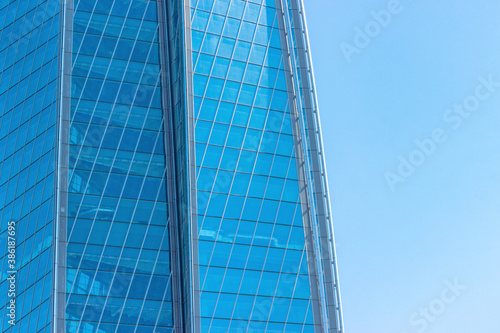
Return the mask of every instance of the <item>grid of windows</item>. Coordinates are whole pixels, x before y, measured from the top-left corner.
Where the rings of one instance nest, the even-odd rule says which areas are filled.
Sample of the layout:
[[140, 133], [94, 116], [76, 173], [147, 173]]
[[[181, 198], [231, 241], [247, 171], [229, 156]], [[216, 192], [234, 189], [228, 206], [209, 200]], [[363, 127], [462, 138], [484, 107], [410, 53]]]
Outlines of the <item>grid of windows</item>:
[[228, 330], [232, 332], [314, 332], [308, 270], [302, 221], [294, 146], [281, 44], [274, 0], [260, 1], [199, 0], [192, 2], [191, 23], [193, 48], [195, 120], [198, 212], [201, 327], [203, 332], [219, 332]]
[[66, 332], [171, 332], [172, 322], [169, 239], [167, 223], [167, 197], [165, 183], [166, 172], [158, 34], [158, 15], [156, 1], [136, 0], [121, 1], [101, 0], [97, 1], [81, 0], [75, 2], [72, 39], [73, 60], [71, 82], [71, 98], [69, 168]]
[[[58, 56], [58, 29], [59, 25], [58, 2], [54, 0], [38, 0], [18, 1], [1, 1], [0, 6], [0, 172], [0, 242], [1, 246], [0, 269], [0, 314], [2, 318], [2, 332], [50, 332], [52, 266], [51, 248], [53, 225], [53, 206], [55, 127]], [[7, 287], [7, 225], [8, 221], [15, 221], [17, 235], [16, 262], [17, 278], [16, 293], [16, 326], [11, 326], [6, 319]]]
[[[64, 320], [67, 332], [109, 333], [114, 332], [174, 332], [174, 317], [184, 329], [206, 332], [313, 332], [338, 315], [336, 277], [330, 266], [334, 259], [331, 230], [325, 230], [329, 212], [317, 112], [305, 31], [298, 0], [166, 0], [164, 13], [159, 14], [158, 0], [76, 0], [68, 2], [71, 26], [65, 26], [71, 62], [63, 83], [64, 96], [70, 96], [68, 146], [60, 145], [68, 152], [68, 209], [63, 214], [67, 241], [65, 267], [65, 289]], [[57, 167], [55, 152], [58, 77], [60, 25], [59, 2], [55, 0], [0, 1], [0, 244], [6, 248], [7, 221], [17, 221], [17, 324], [12, 327], [3, 319], [2, 332], [48, 332], [52, 330], [52, 243], [54, 203], [54, 172]], [[6, 319], [7, 277], [5, 250], [0, 256], [0, 314]], [[188, 11], [188, 30], [183, 25], [184, 9]], [[171, 217], [177, 218], [176, 225], [168, 225]]]

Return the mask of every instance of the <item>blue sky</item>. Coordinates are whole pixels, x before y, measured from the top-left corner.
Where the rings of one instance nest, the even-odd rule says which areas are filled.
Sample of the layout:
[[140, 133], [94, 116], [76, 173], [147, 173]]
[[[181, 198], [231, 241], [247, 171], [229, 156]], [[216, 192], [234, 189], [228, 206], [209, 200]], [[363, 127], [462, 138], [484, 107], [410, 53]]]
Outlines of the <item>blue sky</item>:
[[[500, 2], [492, 0], [478, 2], [445, 0], [436, 2], [425, 1], [305, 0], [323, 131], [333, 211], [346, 333], [481, 332], [500, 332], [500, 264], [500, 24], [498, 20]], [[383, 26], [375, 21], [372, 11], [378, 14]], [[372, 36], [356, 36], [358, 29]]]

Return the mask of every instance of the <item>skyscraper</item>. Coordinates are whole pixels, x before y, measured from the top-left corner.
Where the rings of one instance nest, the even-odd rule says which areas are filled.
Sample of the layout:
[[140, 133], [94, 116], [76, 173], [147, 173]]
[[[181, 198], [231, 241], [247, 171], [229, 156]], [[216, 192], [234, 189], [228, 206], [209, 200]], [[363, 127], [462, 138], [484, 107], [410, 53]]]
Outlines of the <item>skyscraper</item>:
[[1, 260], [0, 310], [4, 332], [343, 332], [333, 236], [319, 119], [303, 5], [301, 0], [62, 0], [19, 0], [0, 3], [0, 108], [0, 172]]

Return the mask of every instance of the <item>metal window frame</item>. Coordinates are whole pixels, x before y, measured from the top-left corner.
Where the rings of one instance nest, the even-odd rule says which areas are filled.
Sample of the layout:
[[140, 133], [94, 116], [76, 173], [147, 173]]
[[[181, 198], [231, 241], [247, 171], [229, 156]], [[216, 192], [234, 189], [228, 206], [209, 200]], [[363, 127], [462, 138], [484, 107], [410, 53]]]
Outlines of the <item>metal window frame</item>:
[[66, 255], [67, 241], [66, 236], [67, 232], [68, 182], [69, 148], [69, 138], [71, 95], [71, 64], [72, 54], [71, 49], [72, 45], [73, 7], [73, 0], [61, 0], [60, 5], [60, 28], [59, 51], [59, 99], [59, 108], [57, 118], [56, 148], [57, 146], [55, 174], [56, 176], [55, 189], [54, 235], [53, 268], [54, 274], [52, 291], [53, 303], [52, 310], [53, 332], [62, 333], [66, 332], [65, 317], [66, 287]]
[[[303, 0], [275, 0], [276, 6], [281, 13], [280, 28], [283, 52], [288, 56], [287, 69], [286, 73], [290, 99], [295, 142], [298, 157], [297, 162], [299, 177], [304, 177], [301, 181], [304, 186], [303, 197], [303, 208], [306, 242], [313, 247], [313, 257], [319, 294], [320, 313], [315, 313], [315, 325], [320, 319], [323, 331], [343, 333], [343, 325], [340, 294], [338, 284], [338, 276], [329, 195], [320, 125], [312, 64], [304, 10]], [[316, 288], [311, 282], [311, 291]], [[307, 223], [312, 229], [308, 230]]]

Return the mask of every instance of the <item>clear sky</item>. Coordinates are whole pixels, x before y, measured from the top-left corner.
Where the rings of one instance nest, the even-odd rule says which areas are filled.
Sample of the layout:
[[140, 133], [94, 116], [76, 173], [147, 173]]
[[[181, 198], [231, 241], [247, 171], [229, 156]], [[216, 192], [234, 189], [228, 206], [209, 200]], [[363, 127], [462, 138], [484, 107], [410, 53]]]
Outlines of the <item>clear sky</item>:
[[500, 2], [496, 0], [470, 1], [305, 0], [320, 109], [331, 193], [346, 333], [411, 333], [415, 332], [444, 333], [500, 333]]

